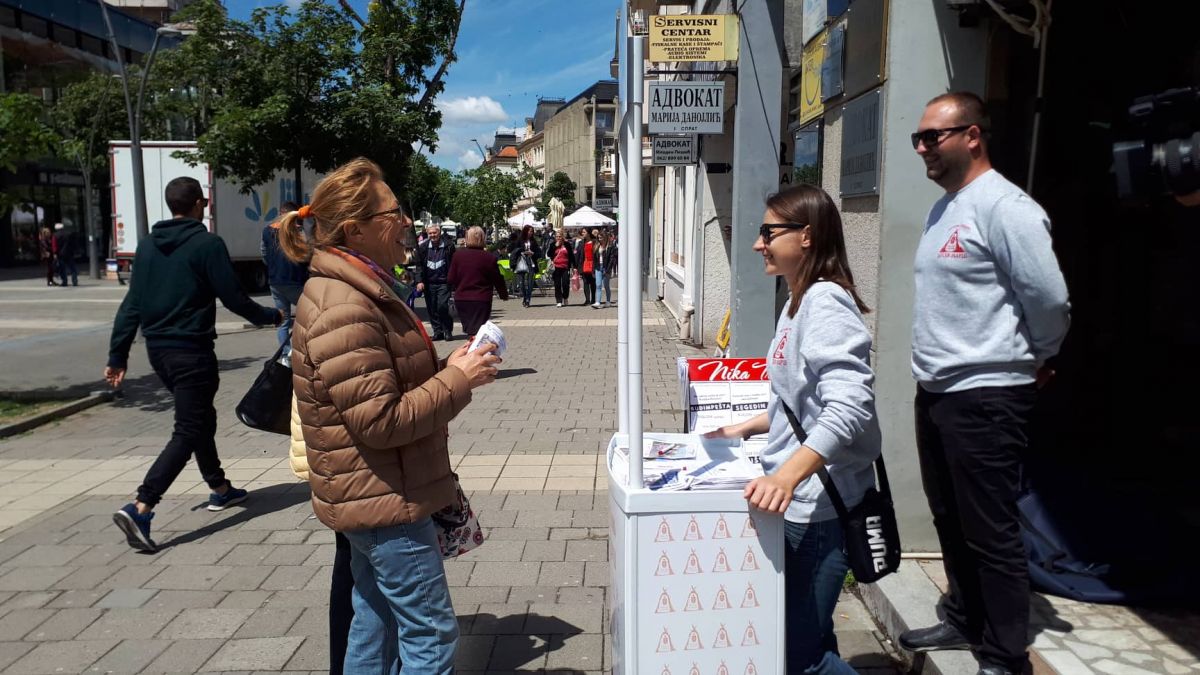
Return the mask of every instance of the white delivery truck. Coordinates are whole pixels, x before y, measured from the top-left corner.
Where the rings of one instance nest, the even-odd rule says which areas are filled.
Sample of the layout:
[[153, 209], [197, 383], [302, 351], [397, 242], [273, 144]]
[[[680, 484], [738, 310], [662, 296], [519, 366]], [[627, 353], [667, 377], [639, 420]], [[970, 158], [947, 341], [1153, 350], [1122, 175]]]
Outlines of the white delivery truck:
[[[142, 147], [148, 221], [149, 226], [171, 217], [164, 200], [164, 188], [174, 178], [188, 176], [199, 181], [209, 199], [209, 207], [204, 219], [209, 230], [223, 239], [244, 286], [251, 290], [264, 290], [267, 286], [266, 268], [260, 256], [261, 229], [279, 217], [279, 204], [286, 200], [305, 204], [321, 176], [307, 168], [302, 175], [304, 197], [297, 199], [293, 172], [281, 170], [268, 182], [243, 193], [236, 182], [216, 178], [206, 163], [193, 166], [173, 155], [178, 152], [196, 150], [196, 143], [188, 141], [142, 141]], [[118, 263], [125, 270], [131, 264], [138, 244], [130, 141], [112, 141], [110, 145], [112, 194], [112, 239]]]

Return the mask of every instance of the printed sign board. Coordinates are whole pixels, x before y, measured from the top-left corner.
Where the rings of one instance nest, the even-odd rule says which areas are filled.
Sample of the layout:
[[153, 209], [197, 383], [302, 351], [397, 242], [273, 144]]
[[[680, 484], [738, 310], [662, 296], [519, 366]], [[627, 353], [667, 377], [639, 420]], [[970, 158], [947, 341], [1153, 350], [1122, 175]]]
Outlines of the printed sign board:
[[613, 201], [612, 197], [595, 197], [592, 203], [593, 208], [599, 211], [611, 211], [613, 207]]
[[736, 61], [738, 57], [738, 19], [736, 15], [657, 15], [651, 17], [649, 33], [649, 60], [653, 62], [703, 62]]
[[680, 165], [688, 165], [697, 163], [697, 144], [695, 135], [686, 136], [652, 136], [652, 165], [657, 166]]
[[691, 133], [722, 134], [724, 124], [724, 82], [651, 82], [648, 106], [648, 133], [653, 134], [687, 134]]
[[687, 414], [687, 432], [692, 433], [705, 433], [726, 425], [742, 422], [766, 411], [770, 395], [766, 358], [701, 358], [691, 359], [679, 358], [678, 367]]
[[882, 89], [877, 89], [843, 105], [842, 127], [840, 194], [844, 196], [869, 195], [878, 194], [881, 162]]
[[822, 32], [821, 37], [806, 46], [802, 53], [802, 66], [800, 100], [799, 123], [804, 124], [820, 116], [824, 110], [824, 106], [822, 98], [822, 68], [825, 54], [824, 39], [826, 33]]

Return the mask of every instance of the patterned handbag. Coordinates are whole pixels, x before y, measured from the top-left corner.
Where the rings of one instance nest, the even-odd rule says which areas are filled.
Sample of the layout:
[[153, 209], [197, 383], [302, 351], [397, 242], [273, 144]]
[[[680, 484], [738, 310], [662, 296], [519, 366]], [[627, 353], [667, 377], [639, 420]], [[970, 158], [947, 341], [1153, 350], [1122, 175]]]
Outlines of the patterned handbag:
[[444, 559], [453, 558], [477, 548], [484, 542], [485, 536], [474, 511], [461, 487], [457, 474], [452, 474], [455, 482], [456, 494], [455, 501], [431, 516], [436, 527], [439, 545]]

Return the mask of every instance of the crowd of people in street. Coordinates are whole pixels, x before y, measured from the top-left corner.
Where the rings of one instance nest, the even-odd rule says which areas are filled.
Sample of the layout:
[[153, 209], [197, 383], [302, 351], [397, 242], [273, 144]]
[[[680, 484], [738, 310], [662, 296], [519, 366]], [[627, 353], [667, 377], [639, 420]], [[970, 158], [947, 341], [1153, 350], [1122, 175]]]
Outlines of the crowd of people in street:
[[[330, 173], [315, 189], [310, 205], [289, 205], [279, 222], [264, 232], [264, 256], [296, 267], [270, 279], [277, 308], [260, 307], [238, 288], [225, 247], [199, 223], [207, 202], [194, 179], [175, 179], [165, 193], [174, 218], [158, 223], [138, 248], [133, 281], [114, 325], [106, 379], [119, 387], [134, 334], [141, 327], [153, 368], [175, 399], [175, 431], [132, 501], [113, 516], [133, 548], [155, 551], [149, 528], [154, 508], [192, 454], [212, 491], [207, 508], [219, 511], [248, 497], [224, 478], [216, 448], [215, 298], [254, 324], [282, 326], [296, 306], [290, 337], [294, 392], [292, 466], [309, 480], [315, 516], [337, 534], [330, 611], [331, 673], [452, 673], [459, 632], [444, 569], [445, 513], [464, 508], [448, 455], [448, 424], [471, 403], [473, 390], [494, 383], [501, 360], [490, 345], [470, 352], [465, 344], [442, 358], [434, 342], [452, 339], [450, 300], [453, 296], [468, 335], [490, 315], [493, 296], [508, 292], [480, 227], [468, 230], [462, 252], [433, 225], [413, 252], [415, 289], [392, 273], [410, 259], [405, 244], [412, 222], [372, 161], [357, 158]], [[944, 622], [903, 633], [898, 642], [910, 652], [972, 648], [980, 658], [979, 675], [1026, 673], [1029, 586], [1015, 505], [1031, 409], [1070, 324], [1067, 289], [1054, 254], [1047, 214], [1026, 193], [991, 168], [988, 151], [990, 121], [981, 99], [970, 93], [949, 93], [930, 100], [911, 140], [929, 178], [946, 191], [929, 212], [916, 254], [912, 355], [919, 453], [924, 487], [943, 551], [949, 584]], [[832, 615], [847, 572], [846, 529], [817, 474], [824, 468], [850, 508], [876, 483], [872, 465], [882, 452], [865, 304], [853, 282], [838, 206], [823, 189], [802, 183], [766, 199], [762, 225], [750, 247], [762, 255], [765, 274], [782, 277], [790, 291], [766, 356], [772, 395], [767, 413], [709, 434], [732, 439], [767, 433], [762, 476], [744, 489], [750, 507], [779, 514], [785, 522], [787, 673], [853, 673], [839, 654]], [[527, 227], [511, 240], [506, 256], [527, 307], [544, 258], [560, 308], [569, 302], [572, 276], [581, 279], [584, 305], [608, 305], [619, 251], [611, 232], [583, 230], [571, 241], [561, 229], [546, 243]], [[426, 297], [432, 336], [408, 304], [413, 290]]]

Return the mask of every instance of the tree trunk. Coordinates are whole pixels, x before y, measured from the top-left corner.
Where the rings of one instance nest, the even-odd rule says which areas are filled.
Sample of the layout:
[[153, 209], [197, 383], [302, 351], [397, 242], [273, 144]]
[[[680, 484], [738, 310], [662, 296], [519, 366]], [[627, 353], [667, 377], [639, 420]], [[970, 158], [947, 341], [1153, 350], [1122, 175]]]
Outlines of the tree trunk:
[[302, 161], [297, 159], [294, 169], [294, 199], [298, 206], [303, 206], [306, 202], [303, 189], [302, 180]]

